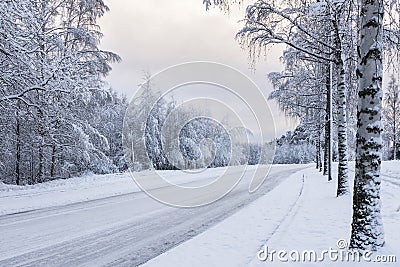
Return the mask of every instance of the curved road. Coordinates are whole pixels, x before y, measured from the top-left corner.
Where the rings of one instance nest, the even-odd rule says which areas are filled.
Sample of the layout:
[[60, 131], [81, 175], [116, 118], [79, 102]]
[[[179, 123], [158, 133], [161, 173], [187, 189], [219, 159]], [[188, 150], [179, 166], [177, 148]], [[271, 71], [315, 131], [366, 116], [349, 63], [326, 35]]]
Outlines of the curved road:
[[144, 193], [140, 192], [62, 206], [3, 216], [0, 217], [0, 266], [137, 266], [204, 231], [208, 228], [229, 216], [274, 188], [282, 181], [306, 166], [273, 166], [266, 180], [258, 191], [252, 194], [248, 194], [248, 183], [245, 176], [235, 189], [222, 199], [204, 207], [187, 209], [169, 207], [151, 199]]

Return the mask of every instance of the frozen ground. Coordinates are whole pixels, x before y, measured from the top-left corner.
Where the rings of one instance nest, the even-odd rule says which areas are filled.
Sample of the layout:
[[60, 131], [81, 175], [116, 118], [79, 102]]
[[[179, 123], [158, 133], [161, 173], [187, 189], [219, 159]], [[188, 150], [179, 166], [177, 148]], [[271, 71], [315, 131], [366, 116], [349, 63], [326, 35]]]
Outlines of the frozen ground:
[[[269, 175], [262, 187], [254, 194], [248, 194], [248, 183], [254, 168], [250, 168], [239, 185], [225, 197], [210, 205], [193, 209], [171, 208], [151, 199], [135, 186], [129, 175], [93, 176], [24, 187], [19, 187], [2, 185], [0, 203], [2, 213], [7, 215], [0, 216], [0, 266], [134, 266], [147, 261], [195, 236], [242, 209], [274, 188], [294, 173], [308, 167], [303, 165], [293, 166], [273, 166]], [[196, 176], [176, 172], [162, 172], [167, 179], [178, 184], [191, 186], [208, 183], [214, 179], [223, 169], [211, 169]], [[151, 173], [141, 173], [143, 179], [151, 179]], [[238, 177], [234, 168], [231, 177]], [[158, 190], [157, 184], [154, 184], [154, 190]], [[276, 205], [270, 202], [270, 206]]]
[[[305, 250], [314, 250], [319, 259], [323, 250], [337, 250], [339, 254], [348, 252], [337, 247], [338, 240], [341, 246], [348, 241], [350, 233], [351, 211], [351, 195], [337, 199], [335, 195], [335, 181], [329, 182], [312, 167], [304, 170], [297, 172], [270, 192], [207, 231], [153, 259], [144, 265], [149, 266], [280, 266], [286, 264], [279, 261], [276, 254], [274, 259], [271, 258], [271, 250], [284, 250], [289, 254], [293, 249], [301, 253]], [[347, 262], [345, 255], [342, 263], [333, 253], [332, 262], [326, 254], [324, 263], [292, 262], [288, 254], [282, 258], [297, 266], [324, 265], [335, 266], [399, 266], [400, 256], [399, 252], [400, 242], [399, 224], [400, 218], [400, 162], [383, 162], [382, 188], [383, 218], [386, 234], [386, 244], [384, 248], [368, 257], [373, 261], [377, 260], [376, 256], [396, 256], [397, 262], [388, 263], [365, 262], [359, 263]], [[270, 253], [265, 262], [258, 259], [258, 253], [261, 249], [265, 249], [266, 244]], [[260, 253], [260, 258], [265, 257], [265, 253]], [[353, 165], [350, 170], [355, 170]]]

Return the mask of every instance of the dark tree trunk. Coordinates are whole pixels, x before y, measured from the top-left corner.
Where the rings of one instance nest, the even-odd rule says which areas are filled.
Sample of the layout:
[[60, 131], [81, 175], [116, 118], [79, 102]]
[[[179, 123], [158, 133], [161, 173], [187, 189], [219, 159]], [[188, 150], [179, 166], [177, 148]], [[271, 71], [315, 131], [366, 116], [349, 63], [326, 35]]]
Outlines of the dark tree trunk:
[[31, 145], [31, 151], [30, 168], [30, 184], [34, 184], [35, 182], [35, 177], [36, 173], [35, 175], [34, 160], [34, 151], [33, 142]]
[[39, 146], [38, 155], [39, 164], [38, 177], [37, 182], [41, 183], [42, 181], [43, 183], [44, 169], [44, 147], [42, 142]]
[[332, 156], [331, 125], [332, 121], [331, 120], [331, 109], [332, 99], [331, 76], [331, 67], [328, 67], [327, 70], [326, 89], [327, 87], [326, 94], [326, 106], [325, 129], [325, 139], [324, 162], [324, 170], [323, 174], [328, 176], [328, 181], [332, 181]]
[[321, 148], [320, 136], [318, 133], [316, 140], [316, 169], [319, 169], [320, 167], [321, 161], [320, 146]]
[[57, 145], [53, 144], [52, 149], [51, 166], [50, 172], [51, 178], [54, 178], [55, 173], [56, 157], [56, 146]]
[[397, 158], [397, 130], [396, 119], [397, 121], [396, 114], [397, 110], [395, 108], [393, 111], [393, 142], [393, 160], [396, 160]]
[[320, 160], [319, 165], [319, 172], [322, 172], [323, 170], [323, 158], [322, 143], [321, 137], [322, 133], [323, 132], [319, 131], [319, 152], [318, 150]]
[[17, 185], [20, 185], [20, 172], [21, 148], [20, 130], [20, 126], [19, 115], [17, 111], [16, 122], [16, 153], [15, 172], [15, 176], [16, 174], [15, 180]]

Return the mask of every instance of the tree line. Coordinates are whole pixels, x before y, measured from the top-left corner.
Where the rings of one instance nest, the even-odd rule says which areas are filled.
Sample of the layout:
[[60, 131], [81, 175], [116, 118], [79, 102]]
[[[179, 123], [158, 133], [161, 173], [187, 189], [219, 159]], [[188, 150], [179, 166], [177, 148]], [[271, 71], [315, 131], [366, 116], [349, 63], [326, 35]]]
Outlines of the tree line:
[[21, 184], [32, 184], [58, 178], [66, 178], [90, 171], [101, 173], [116, 171], [121, 167], [122, 152], [119, 130], [122, 126], [122, 121], [126, 102], [124, 98], [106, 87], [103, 79], [111, 70], [110, 64], [120, 60], [119, 56], [109, 51], [104, 51], [99, 48], [99, 42], [102, 36], [97, 21], [109, 8], [100, 0], [21, 0], [19, 1], [0, 1], [0, 139], [0, 176], [2, 182]]
[[[353, 196], [353, 213], [351, 229], [350, 248], [362, 250], [376, 250], [384, 245], [384, 234], [381, 216], [380, 187], [381, 182], [380, 173], [384, 144], [382, 137], [386, 137], [392, 145], [394, 159], [397, 154], [398, 128], [397, 124], [398, 88], [395, 79], [391, 79], [384, 102], [383, 85], [385, 68], [398, 73], [400, 45], [400, 2], [396, 0], [362, 0], [358, 1], [324, 0], [306, 1], [258, 0], [247, 5], [243, 28], [238, 32], [237, 37], [243, 47], [249, 51], [251, 58], [255, 60], [272, 45], [280, 44], [286, 47], [282, 57], [284, 68], [283, 72], [271, 73], [269, 77], [275, 89], [270, 98], [278, 102], [281, 108], [289, 116], [298, 118], [302, 126], [307, 127], [311, 133], [316, 145], [317, 168], [321, 168], [328, 180], [332, 180], [331, 166], [333, 151], [333, 138], [337, 139], [338, 157], [337, 197], [349, 194], [349, 181], [348, 168], [349, 152], [354, 153], [356, 163]], [[224, 10], [243, 1], [227, 0], [205, 0], [206, 7], [217, 6]], [[387, 130], [384, 135], [384, 122]]]
[[[97, 21], [109, 10], [103, 0], [22, 0], [20, 1], [0, 1], [0, 140], [0, 182], [22, 185], [39, 183], [55, 179], [63, 179], [78, 176], [88, 172], [104, 174], [128, 170], [122, 143], [122, 131], [124, 118], [128, 104], [128, 99], [109, 88], [104, 79], [111, 70], [111, 64], [122, 60], [116, 53], [99, 49], [102, 33]], [[231, 144], [226, 132], [215, 122], [205, 119], [196, 119], [183, 128], [179, 138], [181, 144], [177, 152], [162, 146], [162, 130], [165, 120], [176, 104], [172, 101], [158, 101], [147, 120], [145, 158], [136, 158], [134, 169], [139, 170], [150, 168], [161, 169], [176, 169], [176, 162], [181, 168], [218, 167], [242, 164], [258, 164], [260, 155], [260, 145], [235, 144], [237, 153], [231, 154]], [[152, 101], [152, 88], [148, 87], [146, 98], [132, 101], [139, 101], [137, 112], [130, 122], [133, 130], [137, 125], [135, 116], [140, 116], [140, 108]], [[176, 120], [190, 118], [192, 111], [188, 110], [176, 114]], [[200, 144], [203, 139], [213, 140], [213, 144]], [[140, 148], [135, 148], [138, 155]]]

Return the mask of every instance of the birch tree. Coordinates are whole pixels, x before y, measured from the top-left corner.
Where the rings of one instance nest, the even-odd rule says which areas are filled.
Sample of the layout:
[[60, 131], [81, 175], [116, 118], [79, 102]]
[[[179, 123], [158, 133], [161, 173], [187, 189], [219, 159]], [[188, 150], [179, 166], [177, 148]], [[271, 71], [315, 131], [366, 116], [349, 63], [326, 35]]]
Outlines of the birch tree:
[[348, 40], [352, 30], [351, 28], [352, 24], [351, 17], [345, 15], [348, 13], [352, 13], [351, 7], [349, 5], [350, 1], [333, 1], [331, 5], [333, 32], [333, 36], [336, 49], [334, 54], [335, 58], [336, 67], [338, 75], [337, 88], [337, 111], [338, 152], [339, 160], [338, 169], [337, 196], [345, 195], [349, 192], [348, 169], [348, 151], [347, 124], [347, 107], [348, 83], [346, 73], [345, 59], [346, 55], [351, 54], [352, 42]]
[[[344, 81], [340, 83], [339, 93], [335, 95], [340, 98], [337, 103], [339, 107], [338, 120], [339, 134], [338, 138], [339, 144], [339, 163], [340, 169], [338, 173], [341, 191], [347, 192], [348, 177], [347, 172], [347, 122], [346, 105], [347, 89], [345, 79], [344, 65], [342, 54], [345, 46], [342, 42], [343, 38], [347, 37], [346, 32], [341, 26], [343, 21], [342, 16], [346, 13], [348, 6], [342, 2], [331, 1], [305, 2], [278, 2], [257, 1], [249, 6], [246, 13], [246, 25], [238, 34], [248, 40], [246, 46], [250, 47], [251, 53], [255, 54], [255, 49], [276, 43], [282, 43], [300, 52], [312, 62], [319, 61], [329, 65], [334, 63], [337, 69], [341, 69], [338, 73], [344, 74], [336, 78], [335, 70], [330, 70], [325, 73], [327, 90], [326, 122], [325, 131], [326, 141], [325, 141], [324, 174], [328, 176], [328, 180], [332, 180], [330, 159], [332, 154], [331, 137], [333, 131], [331, 109], [334, 102], [331, 96], [334, 94], [333, 84], [340, 78]], [[331, 32], [337, 32], [333, 36]]]
[[[336, 70], [327, 70], [326, 76], [327, 95], [325, 135], [326, 139], [325, 144], [324, 173], [331, 181], [331, 174], [330, 159], [333, 151], [331, 146], [332, 122], [331, 108], [334, 102], [337, 106], [337, 115], [339, 162], [337, 196], [348, 193], [348, 172], [347, 163], [348, 159], [347, 126], [347, 110], [348, 85], [350, 76], [346, 74], [351, 57], [349, 57], [355, 50], [352, 37], [354, 30], [353, 15], [357, 7], [353, 5], [352, 1], [338, 1], [334, 0], [320, 1], [260, 1], [248, 5], [246, 12], [245, 25], [238, 35], [244, 43], [244, 47], [249, 48], [250, 54], [254, 57], [258, 56], [257, 50], [275, 44], [284, 44], [300, 53], [309, 59], [311, 64], [317, 60], [328, 65], [334, 63]], [[332, 84], [337, 83], [337, 92], [333, 92]], [[331, 98], [332, 92], [338, 98], [336, 102]], [[230, 1], [222, 1], [223, 4], [228, 5]], [[209, 5], [213, 4], [210, 0], [205, 2]], [[213, 3], [221, 4], [219, 0]]]
[[[381, 207], [380, 194], [380, 170], [382, 155], [382, 124], [381, 120], [382, 108], [383, 46], [389, 54], [398, 54], [400, 41], [399, 20], [399, 2], [395, 0], [360, 0], [353, 11], [361, 11], [357, 16], [359, 23], [358, 27], [353, 27], [359, 31], [358, 45], [357, 49], [358, 65], [356, 73], [358, 82], [357, 97], [358, 101], [357, 110], [356, 157], [356, 167], [353, 197], [353, 211], [350, 248], [361, 250], [376, 250], [384, 244], [384, 234], [380, 211]], [[261, 44], [266, 37], [275, 37], [269, 39], [271, 44], [282, 41], [282, 36], [287, 36], [284, 31], [277, 31], [282, 35], [276, 34], [274, 26], [283, 20], [277, 19], [268, 24], [263, 21], [264, 14], [269, 11], [268, 4], [264, 7], [262, 1], [258, 1], [256, 5], [251, 5], [247, 10], [254, 8], [258, 9], [251, 18], [246, 20], [254, 24], [253, 28], [247, 27], [246, 31], [254, 35], [253, 44]], [[385, 9], [389, 19], [384, 20]], [[343, 76], [342, 74], [338, 83], [342, 84]], [[210, 0], [206, 0], [207, 4], [212, 4]], [[394, 57], [389, 57], [389, 64]], [[222, 1], [225, 5], [230, 1]], [[305, 53], [307, 48], [301, 47]], [[340, 186], [338, 186], [338, 195], [340, 192]], [[343, 96], [343, 87], [340, 92]], [[217, 5], [220, 1], [214, 1]], [[340, 105], [345, 106], [342, 101]], [[292, 29], [296, 26], [288, 28]]]
[[385, 103], [383, 112], [384, 118], [384, 127], [389, 140], [392, 144], [392, 150], [393, 148], [392, 155], [394, 160], [398, 159], [397, 158], [398, 148], [399, 135], [400, 131], [400, 122], [399, 124], [400, 116], [400, 89], [398, 84], [394, 76], [392, 75], [388, 85], [387, 90], [384, 97], [384, 103]]
[[292, 49], [288, 49], [282, 58], [284, 65], [284, 71], [276, 73], [270, 73], [268, 77], [274, 87], [274, 91], [270, 94], [269, 98], [278, 102], [280, 108], [284, 111], [287, 116], [296, 118], [300, 120], [300, 125], [308, 130], [316, 147], [315, 152], [317, 169], [322, 170], [322, 163], [323, 159], [321, 151], [326, 141], [322, 140], [325, 124], [324, 112], [327, 104], [327, 89], [325, 85], [326, 81], [325, 76], [326, 72], [324, 64], [316, 62], [311, 63], [306, 59], [304, 60], [295, 53]]
[[383, 21], [384, 9], [383, 0], [362, 0], [360, 14], [360, 41], [358, 49], [359, 63], [357, 73], [359, 80], [358, 118], [357, 143], [356, 168], [354, 186], [352, 227], [350, 244], [350, 248], [362, 250], [376, 250], [384, 244], [384, 234], [381, 216], [380, 183], [381, 184], [380, 172], [382, 155], [382, 140], [381, 136], [382, 130], [381, 116], [382, 106], [383, 46]]

